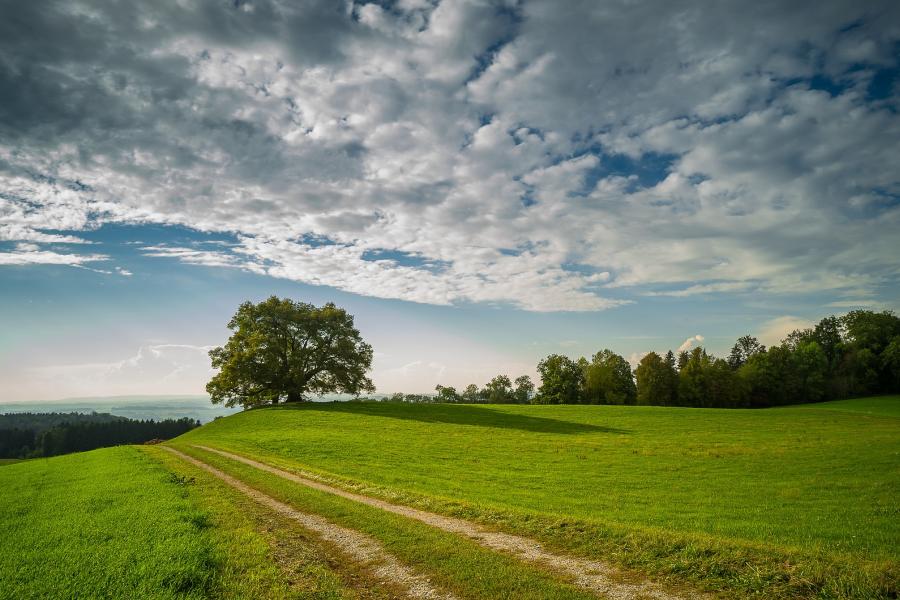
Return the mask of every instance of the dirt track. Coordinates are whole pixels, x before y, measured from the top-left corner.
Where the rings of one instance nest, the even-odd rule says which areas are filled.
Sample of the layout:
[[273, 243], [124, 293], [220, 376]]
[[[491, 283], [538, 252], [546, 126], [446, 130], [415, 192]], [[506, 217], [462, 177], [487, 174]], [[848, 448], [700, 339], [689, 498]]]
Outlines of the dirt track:
[[299, 484], [422, 522], [448, 532], [464, 536], [488, 548], [509, 553], [521, 559], [539, 564], [570, 577], [574, 583], [612, 600], [651, 599], [658, 600], [683, 600], [687, 598], [702, 598], [703, 594], [678, 595], [668, 592], [658, 585], [647, 580], [635, 582], [625, 582], [616, 568], [604, 562], [557, 554], [547, 551], [535, 540], [517, 535], [488, 531], [476, 524], [462, 519], [440, 515], [351, 492], [232, 453], [205, 446], [194, 446], [270, 473]]
[[301, 512], [250, 487], [233, 477], [203, 462], [164, 445], [164, 449], [178, 456], [182, 459], [206, 471], [260, 503], [281, 514], [297, 521], [305, 528], [315, 533], [322, 539], [333, 544], [351, 559], [369, 566], [376, 577], [397, 587], [404, 588], [410, 598], [456, 600], [453, 595], [433, 588], [426, 577], [415, 572], [401, 563], [384, 549], [378, 542], [358, 532], [331, 523], [317, 516]]

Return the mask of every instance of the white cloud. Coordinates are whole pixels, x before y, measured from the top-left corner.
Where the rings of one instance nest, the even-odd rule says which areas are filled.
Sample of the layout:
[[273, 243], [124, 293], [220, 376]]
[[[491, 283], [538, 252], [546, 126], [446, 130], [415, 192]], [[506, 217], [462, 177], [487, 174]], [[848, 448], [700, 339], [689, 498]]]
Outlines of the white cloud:
[[640, 363], [643, 358], [649, 354], [649, 350], [644, 352], [635, 352], [630, 355], [627, 360], [632, 370], [636, 369]]
[[109, 257], [101, 254], [91, 254], [83, 255], [58, 253], [58, 252], [28, 249], [24, 250], [16, 250], [9, 252], [0, 252], [0, 265], [32, 265], [45, 264], [79, 266], [93, 262], [108, 260]]
[[763, 324], [760, 329], [757, 336], [761, 343], [770, 347], [779, 344], [791, 332], [798, 329], [805, 329], [814, 326], [813, 322], [805, 319], [789, 315], [785, 315], [773, 319]]
[[117, 361], [110, 362], [54, 365], [28, 369], [28, 384], [32, 394], [37, 396], [58, 397], [60, 390], [65, 390], [66, 395], [95, 395], [98, 389], [109, 395], [189, 393], [202, 393], [205, 385], [213, 373], [207, 353], [213, 347], [184, 344], [152, 344], [140, 347], [134, 355]]
[[697, 334], [693, 336], [688, 338], [678, 347], [677, 352], [688, 351], [696, 345], [698, 345], [703, 342], [705, 338], [701, 334]]
[[241, 261], [233, 255], [223, 251], [207, 250], [199, 250], [195, 248], [160, 246], [146, 246], [141, 248], [142, 255], [151, 257], [174, 258], [187, 264], [220, 267], [257, 267], [249, 263]]
[[[18, 67], [0, 83], [17, 95], [4, 109], [0, 141], [0, 241], [55, 244], [84, 243], [78, 233], [110, 223], [163, 223], [237, 235], [239, 246], [213, 250], [147, 245], [144, 254], [205, 266], [235, 267], [367, 295], [439, 304], [486, 302], [511, 304], [526, 310], [597, 310], [621, 305], [621, 295], [665, 288], [657, 294], [680, 297], [717, 293], [876, 293], [900, 277], [894, 232], [900, 228], [897, 97], [871, 100], [868, 87], [879, 67], [894, 66], [900, 5], [894, 2], [846, 3], [720, 2], [713, 8], [662, 2], [572, 2], [563, 11], [553, 2], [491, 4], [445, 0], [439, 4], [404, 2], [391, 9], [326, 2], [281, 4], [250, 12], [222, 5], [213, 19], [188, 4], [143, 4], [125, 19], [112, 4], [101, 10], [40, 11], [24, 3], [17, 8], [37, 31], [65, 31], [65, 35], [0, 40]], [[820, 72], [840, 86], [839, 94], [809, 89], [809, 78]], [[75, 261], [82, 251], [53, 249], [46, 259]], [[622, 156], [656, 167], [616, 170]], [[371, 251], [385, 251], [411, 260], [367, 260]], [[59, 47], [90, 48], [60, 62]], [[33, 73], [34, 80], [20, 81], [14, 73]]]
[[684, 297], [702, 294], [746, 291], [752, 286], [752, 282], [717, 282], [719, 283], [699, 284], [693, 285], [683, 289], [657, 292], [649, 292], [645, 295], [652, 296], [661, 296]]

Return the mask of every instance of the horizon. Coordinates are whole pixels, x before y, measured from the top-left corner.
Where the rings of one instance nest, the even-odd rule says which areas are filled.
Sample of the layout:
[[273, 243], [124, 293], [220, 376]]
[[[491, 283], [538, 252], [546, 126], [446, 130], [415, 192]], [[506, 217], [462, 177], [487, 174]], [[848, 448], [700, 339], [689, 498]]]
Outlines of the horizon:
[[227, 323], [241, 302], [275, 296], [346, 308], [375, 352], [371, 376], [379, 393], [434, 393], [434, 386], [482, 385], [497, 374], [532, 376], [538, 360], [554, 352], [576, 358], [609, 348], [634, 364], [646, 353], [702, 346], [721, 358], [740, 335], [754, 335], [767, 347], [831, 314], [900, 309], [900, 51], [900, 3], [719, 3], [713, 8], [662, 2], [599, 6], [587, 1], [561, 10], [553, 2], [310, 2], [299, 8], [242, 0], [226, 6], [123, 4], [78, 0], [61, 5], [16, 4], [0, 25], [0, 323], [0, 401], [25, 403], [128, 396], [201, 396], [213, 372], [207, 353], [228, 339]]

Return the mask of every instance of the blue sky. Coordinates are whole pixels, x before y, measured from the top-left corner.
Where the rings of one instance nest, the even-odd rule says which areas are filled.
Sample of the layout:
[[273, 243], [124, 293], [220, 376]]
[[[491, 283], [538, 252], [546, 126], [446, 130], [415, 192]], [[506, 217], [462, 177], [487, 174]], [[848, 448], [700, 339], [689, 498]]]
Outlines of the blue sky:
[[429, 391], [437, 384], [482, 384], [494, 374], [533, 374], [536, 361], [552, 352], [584, 356], [608, 347], [635, 361], [644, 352], [700, 344], [722, 355], [739, 335], [751, 333], [770, 343], [820, 317], [856, 308], [897, 309], [900, 209], [898, 75], [900, 9], [895, 2], [719, 3], [712, 9], [679, 2], [573, 3], [498, 1], [309, 2], [301, 6], [273, 1], [121, 6], [98, 0], [79, 0], [68, 4], [18, 5], [0, 28], [0, 397], [9, 401], [112, 394], [199, 393], [210, 374], [206, 351], [227, 339], [226, 323], [240, 301], [276, 294], [318, 304], [331, 300], [351, 311], [376, 352], [373, 378], [380, 391]]

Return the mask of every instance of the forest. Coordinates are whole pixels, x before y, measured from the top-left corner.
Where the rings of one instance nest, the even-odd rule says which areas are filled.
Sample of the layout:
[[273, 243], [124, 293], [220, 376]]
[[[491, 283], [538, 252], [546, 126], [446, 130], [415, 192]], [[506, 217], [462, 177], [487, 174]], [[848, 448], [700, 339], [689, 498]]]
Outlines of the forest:
[[634, 371], [625, 358], [607, 349], [577, 360], [555, 353], [541, 360], [536, 367], [541, 381], [537, 388], [528, 376], [521, 376], [512, 381], [507, 375], [498, 375], [482, 387], [470, 383], [461, 393], [452, 387], [437, 385], [435, 394], [393, 394], [388, 401], [423, 402], [650, 405], [719, 408], [756, 408], [815, 402], [841, 398], [900, 392], [900, 319], [891, 311], [856, 310], [840, 317], [830, 316], [822, 319], [814, 327], [792, 331], [779, 345], [767, 348], [754, 337], [747, 335], [738, 339], [726, 358], [715, 357], [700, 346], [688, 351], [644, 354]]
[[123, 444], [140, 444], [155, 439], [171, 439], [200, 425], [199, 421], [187, 418], [160, 420], [135, 420], [104, 413], [13, 413], [0, 415], [0, 458], [29, 458], [46, 457]]

